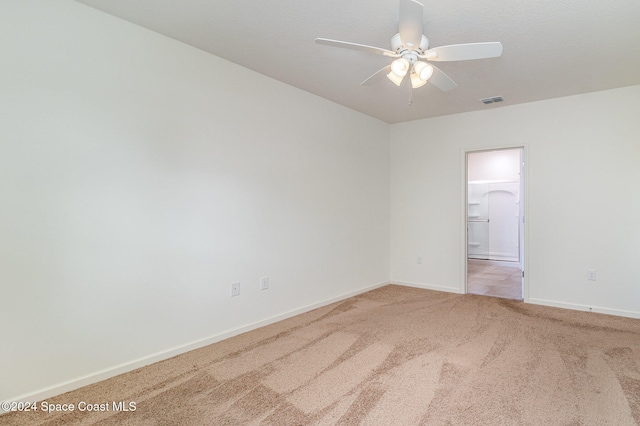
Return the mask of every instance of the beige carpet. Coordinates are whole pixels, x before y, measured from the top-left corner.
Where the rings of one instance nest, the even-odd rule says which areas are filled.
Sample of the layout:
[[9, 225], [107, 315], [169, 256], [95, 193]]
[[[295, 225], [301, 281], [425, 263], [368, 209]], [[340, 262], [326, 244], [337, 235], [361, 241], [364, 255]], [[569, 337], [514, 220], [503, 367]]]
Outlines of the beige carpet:
[[[470, 295], [459, 295], [391, 285], [340, 302], [48, 400], [49, 403], [108, 403], [111, 411], [94, 413], [76, 411], [69, 413], [11, 413], [0, 417], [0, 424], [13, 425], [39, 424], [162, 425], [336, 425], [629, 425], [640, 424], [640, 320], [535, 306], [509, 300]], [[113, 412], [112, 401], [135, 402], [135, 411]]]

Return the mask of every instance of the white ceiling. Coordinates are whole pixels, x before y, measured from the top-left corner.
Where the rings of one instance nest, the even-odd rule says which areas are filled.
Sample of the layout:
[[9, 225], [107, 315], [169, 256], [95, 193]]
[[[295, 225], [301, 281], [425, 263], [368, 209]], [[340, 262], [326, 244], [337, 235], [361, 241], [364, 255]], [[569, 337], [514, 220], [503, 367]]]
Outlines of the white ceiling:
[[[76, 0], [108, 13], [196, 47], [263, 74], [389, 123], [412, 120], [640, 84], [640, 0], [423, 0], [425, 33], [432, 47], [457, 43], [498, 41], [503, 44], [504, 52], [501, 58], [454, 62], [438, 62], [438, 66], [459, 85], [446, 94], [430, 84], [413, 91], [413, 103], [409, 107], [410, 89], [408, 85], [397, 87], [387, 80], [373, 86], [360, 86], [360, 82], [390, 62], [391, 58], [315, 44], [313, 39], [320, 37], [390, 48], [390, 39], [397, 31], [399, 0]], [[478, 99], [502, 95], [506, 100], [500, 104], [484, 105]]]

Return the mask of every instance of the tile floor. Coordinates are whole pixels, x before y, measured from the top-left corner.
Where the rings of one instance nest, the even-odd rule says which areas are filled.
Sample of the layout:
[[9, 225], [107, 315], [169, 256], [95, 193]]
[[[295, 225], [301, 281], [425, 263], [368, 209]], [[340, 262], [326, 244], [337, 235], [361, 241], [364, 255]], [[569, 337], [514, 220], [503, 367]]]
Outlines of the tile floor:
[[505, 266], [505, 262], [497, 263], [488, 261], [474, 260], [468, 260], [467, 276], [467, 287], [468, 293], [480, 295], [491, 296], [511, 299], [522, 300], [522, 271], [517, 262], [512, 266]]

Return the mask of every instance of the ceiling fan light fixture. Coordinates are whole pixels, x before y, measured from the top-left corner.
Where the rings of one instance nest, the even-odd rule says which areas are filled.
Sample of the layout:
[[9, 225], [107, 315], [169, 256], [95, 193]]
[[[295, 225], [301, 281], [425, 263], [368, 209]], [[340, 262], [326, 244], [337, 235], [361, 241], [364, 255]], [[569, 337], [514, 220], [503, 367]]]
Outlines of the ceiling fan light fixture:
[[391, 69], [392, 73], [399, 77], [404, 77], [407, 73], [409, 69], [410, 65], [410, 63], [407, 59], [403, 58], [396, 59], [398, 60], [393, 61], [391, 65]]
[[414, 71], [410, 75], [412, 89], [416, 89], [425, 85], [427, 82], [426, 80], [422, 80]]
[[414, 64], [414, 72], [420, 80], [424, 81], [425, 82], [432, 76], [433, 72], [433, 67], [429, 64], [422, 62], [419, 61]]
[[400, 86], [401, 83], [404, 78], [404, 74], [403, 76], [399, 76], [392, 71], [388, 73], [387, 76], [395, 85]]

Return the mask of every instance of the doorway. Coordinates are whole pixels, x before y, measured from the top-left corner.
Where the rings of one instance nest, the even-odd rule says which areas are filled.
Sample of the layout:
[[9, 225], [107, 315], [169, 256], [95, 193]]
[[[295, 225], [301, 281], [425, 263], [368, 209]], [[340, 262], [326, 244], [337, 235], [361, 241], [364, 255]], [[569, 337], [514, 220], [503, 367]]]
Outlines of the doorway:
[[522, 300], [524, 292], [523, 272], [524, 268], [524, 221], [524, 148], [510, 148], [497, 150], [466, 152], [466, 159], [466, 293]]

